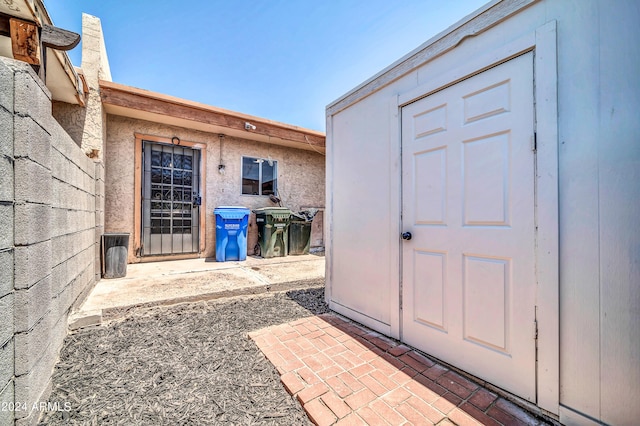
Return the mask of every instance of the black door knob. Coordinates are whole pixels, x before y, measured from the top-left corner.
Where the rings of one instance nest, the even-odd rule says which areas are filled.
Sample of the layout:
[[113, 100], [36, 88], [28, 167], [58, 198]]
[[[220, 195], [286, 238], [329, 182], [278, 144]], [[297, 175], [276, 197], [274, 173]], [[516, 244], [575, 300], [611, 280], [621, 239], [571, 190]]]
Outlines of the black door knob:
[[405, 240], [411, 240], [412, 236], [413, 235], [409, 232], [405, 232], [402, 234], [402, 238]]

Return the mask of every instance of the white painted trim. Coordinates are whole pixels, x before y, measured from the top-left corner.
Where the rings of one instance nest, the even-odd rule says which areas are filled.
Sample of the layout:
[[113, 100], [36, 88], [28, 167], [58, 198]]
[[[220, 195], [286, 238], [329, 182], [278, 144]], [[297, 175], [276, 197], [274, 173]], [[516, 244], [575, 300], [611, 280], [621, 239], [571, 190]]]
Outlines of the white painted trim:
[[448, 70], [440, 75], [430, 77], [428, 82], [413, 89], [399, 95], [399, 106], [403, 106], [421, 99], [455, 84], [465, 79], [498, 65], [535, 48], [535, 33], [530, 33], [515, 40], [488, 53], [473, 58], [453, 70]]
[[554, 414], [559, 414], [560, 386], [560, 342], [559, 331], [560, 327], [559, 306], [559, 236], [558, 161], [557, 52], [556, 21], [551, 21], [535, 30], [535, 44], [536, 42], [534, 65], [537, 144], [536, 191], [537, 237], [536, 258], [538, 285], [537, 295], [538, 347], [538, 384], [537, 405]]
[[355, 321], [375, 331], [377, 331], [387, 336], [391, 336], [391, 328], [389, 324], [386, 324], [372, 318], [352, 309], [332, 301], [328, 304], [330, 309]]
[[559, 418], [560, 422], [564, 425], [596, 426], [602, 426], [602, 423], [592, 418], [563, 405], [559, 405]]
[[333, 158], [334, 154], [333, 141], [333, 116], [326, 116], [326, 144], [325, 167], [325, 174], [326, 178], [325, 187], [325, 206], [326, 212], [324, 216], [325, 266], [325, 302], [329, 305], [332, 297], [333, 277], [333, 231], [333, 190], [334, 175], [333, 166], [334, 163]]
[[390, 286], [398, 282], [398, 288], [391, 288], [389, 305], [390, 313], [389, 317], [391, 337], [400, 339], [402, 326], [401, 322], [402, 314], [400, 308], [402, 285], [401, 258], [402, 246], [400, 236], [402, 229], [402, 222], [401, 218], [402, 210], [402, 186], [401, 174], [402, 170], [401, 155], [401, 130], [400, 121], [401, 117], [398, 96], [394, 94], [389, 103], [389, 138], [388, 136], [390, 178], [389, 183], [389, 200], [397, 200], [397, 203], [389, 202], [389, 218], [398, 218], [395, 222], [391, 221], [392, 228], [390, 234], [389, 243], [391, 257], [389, 271], [390, 275], [387, 280]]
[[[538, 230], [536, 240], [537, 295], [536, 293], [538, 329], [537, 405], [550, 413], [559, 414], [559, 344], [559, 253], [558, 180], [557, 67], [556, 21], [551, 21], [532, 32], [487, 54], [478, 57], [451, 71], [433, 78], [427, 83], [397, 96], [397, 109], [465, 79], [529, 51], [534, 51], [534, 90], [537, 139], [538, 143], [536, 173], [536, 213]], [[399, 146], [402, 138], [398, 132], [397, 140], [390, 138], [390, 145]], [[400, 272], [400, 284], [403, 279]]]

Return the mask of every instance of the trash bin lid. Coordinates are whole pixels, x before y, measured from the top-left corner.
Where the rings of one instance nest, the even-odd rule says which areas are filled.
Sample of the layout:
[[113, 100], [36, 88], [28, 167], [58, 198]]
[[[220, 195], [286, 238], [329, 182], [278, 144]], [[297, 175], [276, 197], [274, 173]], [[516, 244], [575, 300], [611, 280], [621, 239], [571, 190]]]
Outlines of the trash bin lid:
[[290, 209], [285, 207], [264, 207], [266, 208], [261, 208], [253, 210], [257, 215], [269, 215], [275, 218], [280, 219], [288, 218], [292, 213]]
[[319, 210], [315, 208], [311, 208], [313, 209], [303, 210], [296, 213], [292, 213], [291, 220], [294, 221], [302, 221], [309, 222], [313, 221], [314, 217], [315, 217]]
[[219, 215], [224, 219], [242, 219], [246, 216], [249, 215], [250, 211], [248, 208], [241, 206], [221, 206], [214, 209], [214, 214]]
[[306, 222], [308, 221], [306, 217], [306, 216], [300, 214], [292, 213], [290, 218], [292, 222]]

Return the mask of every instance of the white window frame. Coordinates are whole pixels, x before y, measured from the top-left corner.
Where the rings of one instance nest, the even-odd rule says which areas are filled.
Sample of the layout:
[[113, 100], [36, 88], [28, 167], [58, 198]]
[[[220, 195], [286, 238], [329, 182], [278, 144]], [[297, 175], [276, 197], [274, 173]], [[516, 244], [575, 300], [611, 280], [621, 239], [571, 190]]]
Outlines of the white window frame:
[[[256, 156], [244, 155], [241, 158], [241, 165], [240, 169], [241, 175], [240, 187], [240, 192], [242, 196], [268, 196], [272, 194], [262, 194], [263, 179], [262, 176], [262, 164], [265, 162], [271, 161], [274, 166], [275, 185], [274, 190], [274, 195], [277, 195], [278, 191], [278, 160], [270, 159]], [[244, 170], [244, 159], [251, 159], [260, 161], [259, 173], [258, 180], [258, 184], [259, 194], [246, 194], [243, 192]]]

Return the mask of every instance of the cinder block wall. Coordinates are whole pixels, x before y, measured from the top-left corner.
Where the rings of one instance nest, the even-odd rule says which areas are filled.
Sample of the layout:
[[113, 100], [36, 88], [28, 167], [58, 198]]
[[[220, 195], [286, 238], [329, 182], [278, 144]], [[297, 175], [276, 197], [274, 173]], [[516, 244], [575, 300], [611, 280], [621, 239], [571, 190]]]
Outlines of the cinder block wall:
[[99, 276], [99, 237], [103, 231], [100, 224], [104, 202], [103, 165], [90, 160], [52, 116], [50, 92], [27, 64], [0, 57], [0, 379], [0, 401], [19, 408], [15, 410], [0, 411], [0, 424], [36, 424], [41, 412], [32, 409], [35, 403], [48, 401], [50, 378], [67, 330], [67, 318], [71, 309], [82, 301]]
[[[0, 403], [14, 401], [14, 313], [14, 284], [13, 280], [14, 260], [14, 210], [13, 141], [14, 125], [13, 121], [14, 87], [13, 71], [0, 61]], [[14, 417], [13, 412], [0, 410], [0, 425], [5, 426], [13, 423]]]

